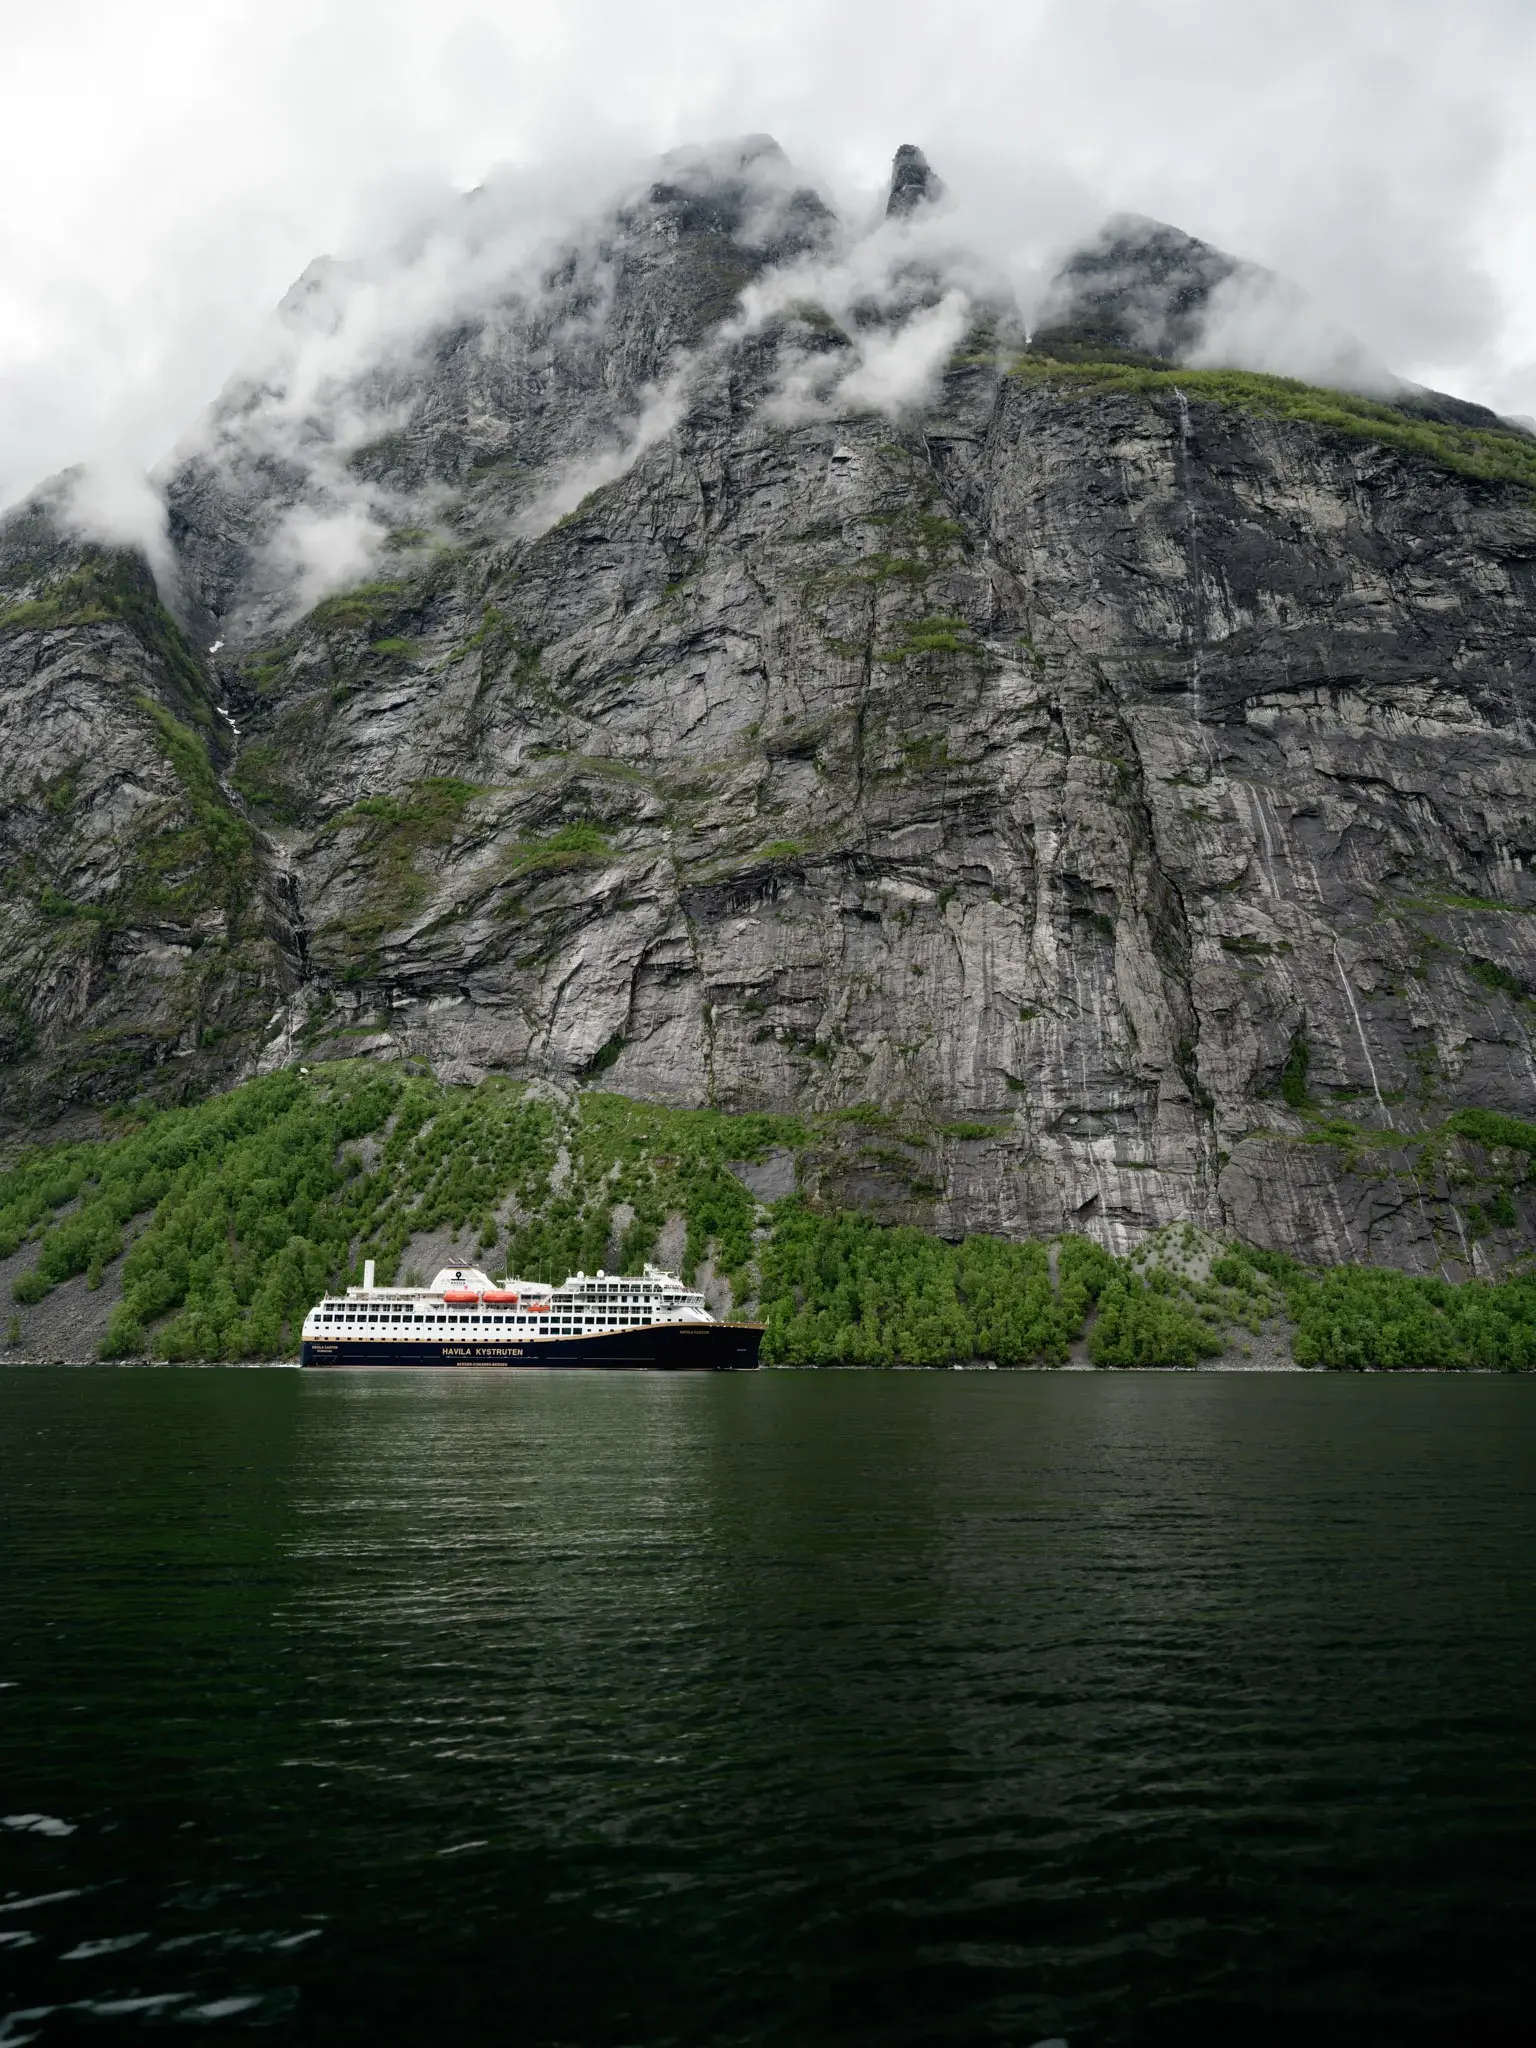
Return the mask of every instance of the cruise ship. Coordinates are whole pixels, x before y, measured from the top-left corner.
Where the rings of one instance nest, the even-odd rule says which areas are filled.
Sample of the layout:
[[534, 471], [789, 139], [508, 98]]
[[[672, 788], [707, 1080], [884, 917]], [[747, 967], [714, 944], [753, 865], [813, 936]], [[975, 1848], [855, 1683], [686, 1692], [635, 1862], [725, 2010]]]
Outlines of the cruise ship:
[[647, 1264], [641, 1277], [575, 1273], [558, 1286], [515, 1279], [493, 1280], [477, 1269], [460, 1267], [440, 1270], [430, 1287], [376, 1287], [372, 1261], [365, 1262], [363, 1285], [323, 1299], [304, 1318], [300, 1364], [315, 1367], [555, 1367], [710, 1370], [755, 1368], [763, 1326], [719, 1321], [709, 1314], [702, 1295], [674, 1276]]

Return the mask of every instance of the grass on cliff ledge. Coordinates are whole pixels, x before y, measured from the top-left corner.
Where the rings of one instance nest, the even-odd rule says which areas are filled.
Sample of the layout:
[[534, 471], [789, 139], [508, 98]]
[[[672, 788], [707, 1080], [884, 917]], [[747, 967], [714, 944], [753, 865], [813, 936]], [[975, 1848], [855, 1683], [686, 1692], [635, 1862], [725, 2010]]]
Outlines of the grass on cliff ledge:
[[1176, 392], [1258, 417], [1293, 420], [1423, 457], [1461, 475], [1485, 481], [1511, 483], [1536, 491], [1536, 440], [1519, 434], [1411, 418], [1387, 403], [1282, 377], [1235, 370], [1158, 369], [1117, 362], [1065, 363], [1046, 356], [1023, 355], [1013, 370], [1020, 380], [1074, 385], [1103, 392], [1136, 393]]
[[[1453, 1284], [1353, 1266], [1320, 1273], [1234, 1244], [1201, 1268], [1178, 1254], [1117, 1260], [1087, 1238], [1065, 1237], [1052, 1247], [973, 1236], [957, 1244], [791, 1196], [763, 1205], [744, 1183], [743, 1165], [814, 1148], [839, 1119], [670, 1109], [596, 1091], [570, 1096], [493, 1077], [476, 1087], [445, 1087], [425, 1072], [358, 1061], [274, 1073], [199, 1105], [122, 1116], [105, 1141], [32, 1148], [0, 1176], [0, 1258], [37, 1247], [12, 1294], [25, 1307], [76, 1275], [96, 1287], [120, 1258], [123, 1290], [102, 1346], [104, 1356], [222, 1359], [292, 1355], [304, 1313], [325, 1290], [358, 1280], [364, 1258], [376, 1260], [382, 1283], [400, 1278], [413, 1238], [446, 1228], [473, 1241], [484, 1267], [557, 1282], [576, 1268], [635, 1271], [671, 1228], [682, 1232], [681, 1268], [691, 1279], [706, 1260], [765, 1324], [764, 1360], [806, 1366], [1060, 1362], [1086, 1330], [1090, 1357], [1105, 1365], [1194, 1365], [1283, 1310], [1293, 1321], [1298, 1362], [1335, 1367], [1536, 1367], [1536, 1279]], [[1536, 1152], [1536, 1128], [1501, 1117], [1460, 1137]]]

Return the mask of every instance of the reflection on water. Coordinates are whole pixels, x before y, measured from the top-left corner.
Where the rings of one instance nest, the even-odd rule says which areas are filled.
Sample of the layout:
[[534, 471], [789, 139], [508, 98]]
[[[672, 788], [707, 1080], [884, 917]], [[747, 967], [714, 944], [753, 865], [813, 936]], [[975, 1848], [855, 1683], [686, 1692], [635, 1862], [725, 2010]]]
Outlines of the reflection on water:
[[13, 1370], [0, 1375], [4, 1647], [0, 1662], [0, 2046], [128, 2026], [332, 2042], [705, 2043], [1407, 2043], [1505, 2039], [1531, 1997], [1527, 1928], [1536, 1896], [1528, 1706], [1536, 1661], [1536, 1385], [1502, 1379], [1108, 1375], [400, 1376]]

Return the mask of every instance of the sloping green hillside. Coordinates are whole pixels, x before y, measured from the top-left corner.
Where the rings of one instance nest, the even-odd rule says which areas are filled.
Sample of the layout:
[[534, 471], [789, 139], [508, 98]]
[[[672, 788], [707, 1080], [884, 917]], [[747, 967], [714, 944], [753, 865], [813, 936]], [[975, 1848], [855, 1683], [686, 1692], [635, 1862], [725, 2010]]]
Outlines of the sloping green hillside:
[[33, 1149], [0, 1178], [0, 1257], [37, 1247], [12, 1289], [18, 1303], [34, 1303], [77, 1274], [94, 1287], [120, 1257], [124, 1289], [102, 1347], [105, 1356], [222, 1359], [292, 1355], [303, 1313], [325, 1289], [356, 1279], [371, 1256], [385, 1284], [398, 1276], [412, 1238], [445, 1228], [474, 1236], [486, 1268], [556, 1281], [575, 1268], [634, 1270], [653, 1252], [669, 1218], [682, 1219], [688, 1277], [705, 1261], [766, 1324], [765, 1360], [791, 1364], [935, 1365], [985, 1356], [1000, 1364], [1062, 1361], [1088, 1326], [1090, 1355], [1103, 1364], [1195, 1364], [1283, 1313], [1296, 1325], [1296, 1358], [1320, 1366], [1529, 1366], [1536, 1362], [1536, 1280], [1457, 1286], [1380, 1269], [1312, 1273], [1283, 1258], [1167, 1231], [1133, 1259], [1117, 1261], [1086, 1238], [1065, 1238], [1052, 1247], [974, 1236], [956, 1244], [790, 1196], [762, 1205], [736, 1170], [778, 1151], [801, 1157], [826, 1139], [833, 1120], [672, 1110], [598, 1092], [569, 1096], [493, 1078], [474, 1088], [445, 1087], [423, 1071], [352, 1062], [275, 1074], [198, 1105], [121, 1117], [105, 1142]]
[[1486, 481], [1517, 483], [1536, 491], [1536, 439], [1516, 432], [1471, 427], [1414, 417], [1387, 403], [1278, 376], [1237, 370], [1161, 368], [1117, 361], [1064, 362], [1027, 353], [1015, 365], [1015, 374], [1026, 381], [1052, 381], [1105, 392], [1181, 392], [1186, 396], [1262, 417], [1302, 421], [1323, 429], [1426, 458], [1453, 472]]

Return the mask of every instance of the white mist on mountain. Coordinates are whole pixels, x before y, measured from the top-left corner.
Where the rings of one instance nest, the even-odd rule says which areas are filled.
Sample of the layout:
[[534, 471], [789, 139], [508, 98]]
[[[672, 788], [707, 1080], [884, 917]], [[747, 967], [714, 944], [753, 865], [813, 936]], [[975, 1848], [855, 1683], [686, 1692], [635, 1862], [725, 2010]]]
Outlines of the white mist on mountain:
[[[1526, 0], [1286, 0], [1032, 0], [1025, 7], [924, 6], [907, 0], [771, 0], [753, 9], [581, 0], [542, 12], [505, 0], [267, 0], [260, 11], [151, 0], [132, 10], [84, 0], [66, 7], [14, 10], [0, 162], [8, 202], [0, 229], [0, 505], [49, 474], [115, 443], [149, 464], [216, 390], [276, 297], [317, 248], [347, 253], [435, 233], [450, 198], [496, 161], [554, 165], [575, 214], [681, 136], [772, 128], [823, 191], [852, 196], [849, 220], [904, 136], [918, 140], [965, 209], [999, 216], [979, 244], [999, 259], [1013, 247], [1008, 217], [1083, 188], [1099, 216], [1127, 206], [1173, 221], [1293, 278], [1398, 370], [1511, 410], [1533, 410], [1533, 274], [1522, 222], [1535, 165], [1536, 14]], [[1033, 323], [1027, 279], [1017, 295]]]
[[[359, 475], [355, 459], [370, 447], [406, 432], [420, 404], [432, 351], [457, 324], [484, 327], [475, 346], [494, 351], [510, 331], [546, 329], [549, 346], [573, 350], [600, 333], [612, 306], [614, 240], [629, 231], [654, 188], [706, 191], [714, 178], [733, 177], [746, 187], [747, 206], [734, 238], [745, 246], [773, 242], [806, 189], [771, 137], [756, 137], [675, 151], [643, 168], [615, 163], [587, 164], [568, 177], [558, 167], [496, 174], [467, 196], [410, 190], [408, 217], [385, 247], [360, 258], [315, 261], [282, 300], [260, 352], [163, 467], [164, 476], [190, 460], [208, 466], [236, 494], [258, 474], [265, 484], [269, 518], [257, 581], [311, 603], [374, 565], [392, 526], [433, 526], [451, 510], [453, 493], [430, 485], [403, 496]], [[698, 374], [718, 352], [711, 347], [679, 357], [633, 416], [619, 417], [599, 447], [581, 450], [514, 520], [516, 533], [537, 534], [627, 468], [677, 424]]]
[[300, 505], [289, 509], [283, 516], [265, 552], [265, 565], [278, 587], [288, 592], [299, 610], [307, 610], [329, 593], [363, 583], [376, 565], [388, 539], [389, 527], [368, 504], [356, 502], [350, 504]]
[[[550, 303], [548, 278], [561, 274], [566, 302], [580, 301], [584, 312], [567, 326], [599, 329], [611, 292], [595, 197], [632, 206], [647, 188], [644, 175], [600, 157], [595, 163], [497, 173], [469, 194], [411, 185], [403, 218], [390, 220], [387, 198], [371, 214], [371, 224], [394, 230], [384, 245], [350, 259], [318, 258], [285, 294], [250, 361], [155, 473], [160, 485], [189, 461], [208, 467], [236, 494], [258, 476], [263, 482], [269, 527], [258, 549], [257, 581], [305, 606], [360, 579], [375, 566], [391, 528], [434, 526], [451, 506], [451, 492], [428, 488], [402, 495], [358, 474], [357, 456], [408, 428], [420, 403], [425, 351], [452, 325], [491, 317], [533, 319]], [[593, 479], [577, 496], [623, 470], [594, 457]]]
[[647, 392], [639, 415], [621, 423], [616, 439], [569, 466], [520, 513], [513, 524], [521, 537], [536, 538], [573, 510], [593, 492], [625, 475], [652, 446], [665, 439], [681, 421], [700, 358], [687, 357], [661, 388]]
[[[973, 310], [969, 291], [953, 284], [932, 304], [939, 268], [960, 268], [995, 291], [999, 280], [975, 256], [947, 250], [944, 266], [933, 264], [923, 222], [881, 217], [850, 235], [828, 218], [828, 252], [767, 268], [742, 289], [737, 308], [702, 346], [680, 356], [663, 384], [646, 392], [640, 413], [620, 423], [613, 441], [572, 463], [516, 518], [516, 530], [525, 537], [540, 534], [592, 492], [622, 475], [678, 425], [703, 381], [725, 366], [733, 349], [790, 313], [810, 308], [839, 327], [843, 346], [833, 355], [783, 349], [781, 373], [764, 413], [780, 425], [871, 409], [894, 419], [930, 398], [944, 363], [965, 331]], [[780, 238], [807, 189], [771, 138], [754, 138], [671, 155], [660, 168], [660, 186], [673, 179], [704, 184], [715, 175], [747, 173], [753, 183], [746, 217], [733, 238], [745, 247], [771, 245]]]
[[1185, 358], [1192, 367], [1235, 368], [1284, 376], [1366, 395], [1387, 396], [1404, 385], [1363, 343], [1331, 319], [1293, 282], [1252, 266], [1241, 266], [1213, 289], [1196, 341]]
[[[409, 436], [430, 391], [437, 352], [460, 341], [480, 353], [521, 346], [530, 334], [555, 356], [597, 340], [614, 304], [616, 246], [674, 232], [657, 192], [705, 203], [722, 180], [743, 200], [732, 238], [746, 249], [799, 241], [797, 253], [756, 273], [705, 340], [675, 353], [659, 377], [597, 421], [596, 443], [556, 451], [530, 501], [506, 511], [508, 535], [536, 536], [666, 440], [739, 344], [777, 325], [777, 376], [764, 413], [784, 425], [872, 410], [894, 420], [931, 400], [946, 360], [982, 313], [1001, 340], [1111, 302], [1129, 344], [1199, 366], [1248, 368], [1385, 395], [1402, 383], [1295, 284], [1155, 222], [1119, 215], [1092, 235], [1093, 193], [1067, 172], [1021, 197], [998, 179], [938, 178], [914, 150], [896, 211], [884, 199], [837, 214], [816, 197], [769, 136], [674, 151], [648, 166], [614, 160], [495, 174], [467, 196], [421, 176], [380, 195], [366, 225], [385, 239], [363, 255], [312, 262], [274, 311], [260, 348], [158, 473], [161, 484], [189, 464], [201, 466], [249, 517], [250, 588], [274, 622], [376, 572], [394, 530], [450, 530], [462, 493], [442, 477], [386, 484], [367, 472], [370, 452]], [[144, 547], [173, 603], [164, 505], [150, 486], [112, 469], [88, 487], [78, 530]], [[797, 346], [794, 335], [808, 313], [822, 334]]]
[[765, 413], [779, 424], [792, 425], [872, 410], [894, 420], [931, 398], [945, 363], [971, 323], [972, 302], [962, 290], [951, 288], [936, 305], [923, 306], [893, 324], [855, 328], [839, 356], [791, 353], [774, 394], [766, 402]]
[[973, 304], [962, 290], [951, 287], [937, 305], [917, 310], [895, 329], [855, 337], [855, 344], [861, 358], [859, 366], [840, 381], [833, 395], [835, 405], [855, 411], [871, 409], [893, 418], [931, 397], [943, 367], [969, 326]]
[[55, 512], [62, 526], [85, 540], [109, 546], [137, 549], [149, 563], [161, 596], [175, 608], [179, 600], [176, 562], [170, 539], [167, 509], [163, 496], [128, 458], [105, 457], [70, 470], [60, 479]]
[[[836, 331], [837, 345], [833, 349], [783, 346], [777, 387], [765, 404], [767, 415], [778, 423], [791, 425], [850, 412], [876, 411], [893, 420], [931, 400], [945, 361], [966, 332], [978, 305], [1014, 307], [1018, 299], [1014, 275], [1029, 268], [1020, 262], [1016, 232], [1002, 255], [989, 253], [980, 222], [950, 190], [939, 186], [940, 198], [906, 202], [896, 213], [887, 213], [885, 197], [851, 227], [839, 221], [825, 250], [770, 269], [743, 287], [739, 314], [725, 323], [720, 337], [727, 346], [760, 332], [786, 316], [806, 313]], [[1039, 235], [1033, 253], [1039, 262], [1049, 241]]]

